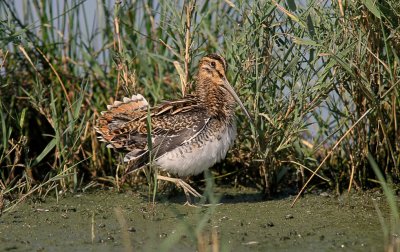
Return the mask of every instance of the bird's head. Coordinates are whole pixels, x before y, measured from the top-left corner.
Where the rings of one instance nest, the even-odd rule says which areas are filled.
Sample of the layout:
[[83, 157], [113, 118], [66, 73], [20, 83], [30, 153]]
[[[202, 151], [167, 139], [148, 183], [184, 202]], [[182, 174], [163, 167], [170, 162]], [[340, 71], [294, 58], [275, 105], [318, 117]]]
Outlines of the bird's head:
[[222, 93], [230, 95], [240, 106], [243, 111], [252, 123], [252, 120], [249, 114], [245, 108], [243, 104], [234, 90], [228, 81], [226, 75], [228, 68], [226, 60], [221, 56], [217, 54], [208, 54], [201, 59], [199, 63], [199, 70], [197, 78], [197, 82], [202, 84], [197, 87], [197, 91], [201, 93], [208, 90], [200, 90], [203, 89], [214, 89], [217, 87], [223, 91]]
[[225, 59], [221, 56], [217, 54], [208, 54], [201, 59], [199, 63], [199, 77], [212, 79], [211, 80], [216, 84], [221, 84], [226, 79], [226, 75], [227, 69], [228, 67]]

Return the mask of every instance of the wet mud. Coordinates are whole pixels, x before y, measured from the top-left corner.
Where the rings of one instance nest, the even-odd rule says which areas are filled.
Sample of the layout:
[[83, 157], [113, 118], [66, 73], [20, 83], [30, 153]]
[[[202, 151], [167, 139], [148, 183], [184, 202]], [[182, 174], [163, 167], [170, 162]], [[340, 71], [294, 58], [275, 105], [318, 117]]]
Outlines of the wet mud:
[[217, 250], [224, 251], [335, 251], [339, 249], [345, 251], [382, 251], [384, 239], [375, 204], [386, 217], [389, 213], [384, 196], [379, 193], [371, 193], [355, 194], [338, 197], [326, 193], [305, 195], [293, 208], [289, 207], [294, 197], [286, 197], [264, 201], [258, 192], [246, 190], [242, 191], [217, 189], [216, 193], [223, 204], [196, 207], [184, 206], [184, 199], [180, 196], [176, 198], [158, 198], [154, 206], [147, 197], [135, 192], [118, 193], [112, 190], [98, 190], [91, 192], [65, 195], [57, 199], [52, 196], [47, 196], [44, 201], [36, 202], [32, 200], [23, 203], [0, 217], [0, 251], [6, 251], [173, 251]]

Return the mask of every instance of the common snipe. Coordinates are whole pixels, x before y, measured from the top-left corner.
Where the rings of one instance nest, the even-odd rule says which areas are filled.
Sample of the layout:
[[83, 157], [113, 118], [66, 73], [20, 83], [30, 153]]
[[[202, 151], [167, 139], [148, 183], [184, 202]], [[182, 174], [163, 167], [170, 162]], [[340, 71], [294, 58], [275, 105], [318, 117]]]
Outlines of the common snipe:
[[[227, 152], [236, 137], [236, 126], [234, 110], [236, 101], [251, 121], [250, 116], [226, 78], [227, 64], [224, 58], [216, 54], [209, 54], [201, 59], [199, 63], [195, 89], [194, 93], [178, 100], [166, 101], [148, 110], [148, 103], [142, 95], [134, 95], [130, 98], [125, 97], [122, 101], [115, 101], [113, 105], [107, 105], [107, 111], [102, 112], [97, 122], [96, 130], [100, 134], [99, 138], [108, 143], [108, 147], [127, 152], [123, 160], [128, 163], [132, 170], [147, 165], [151, 153], [154, 164], [171, 174], [183, 177], [198, 174], [225, 158]], [[181, 179], [162, 176], [158, 175], [158, 179], [166, 180], [175, 183], [183, 188], [188, 200], [190, 199], [189, 194], [198, 197], [202, 196]], [[148, 135], [147, 123], [148, 113], [150, 113], [152, 150], [149, 151], [147, 133]]]

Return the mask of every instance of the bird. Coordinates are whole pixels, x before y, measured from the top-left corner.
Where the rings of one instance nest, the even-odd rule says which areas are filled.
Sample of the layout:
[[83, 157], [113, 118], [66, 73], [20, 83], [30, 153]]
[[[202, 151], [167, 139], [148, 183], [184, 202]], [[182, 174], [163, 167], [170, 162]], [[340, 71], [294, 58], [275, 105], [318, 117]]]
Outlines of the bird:
[[199, 174], [225, 158], [237, 135], [235, 110], [237, 103], [252, 123], [250, 115], [227, 79], [228, 66], [226, 60], [218, 54], [209, 54], [202, 57], [198, 64], [198, 70], [195, 78], [195, 88], [193, 92], [175, 100], [165, 101], [150, 108], [148, 101], [139, 93], [130, 97], [124, 97], [122, 101], [116, 101], [111, 105], [107, 105], [107, 110], [102, 112], [97, 120], [95, 128], [101, 141], [108, 143], [107, 147], [125, 152], [124, 160], [128, 165], [130, 171], [147, 166], [150, 161], [160, 169], [166, 171], [171, 177], [158, 175], [156, 179], [172, 182], [183, 189], [187, 199], [186, 204], [190, 204], [190, 196], [201, 197], [198, 192], [182, 179], [190, 176]]

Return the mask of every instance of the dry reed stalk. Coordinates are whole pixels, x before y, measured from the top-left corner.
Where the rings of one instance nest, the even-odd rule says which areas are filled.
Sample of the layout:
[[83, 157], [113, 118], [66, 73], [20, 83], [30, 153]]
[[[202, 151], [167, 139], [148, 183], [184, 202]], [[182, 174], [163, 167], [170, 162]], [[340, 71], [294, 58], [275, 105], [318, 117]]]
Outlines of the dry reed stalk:
[[317, 168], [312, 174], [300, 191], [297, 195], [293, 202], [292, 202], [291, 206], [292, 208], [309, 183], [319, 170], [326, 161], [333, 153], [334, 151], [347, 136], [347, 135], [351, 133], [351, 132], [358, 124], [358, 123], [362, 121], [362, 119], [366, 117], [366, 116], [374, 109], [370, 108], [347, 130], [343, 136], [339, 139], [326, 156]]
[[56, 77], [60, 84], [64, 93], [69, 106], [68, 109], [73, 113], [72, 109], [72, 105], [71, 101], [64, 84], [60, 76], [54, 67], [44, 53], [37, 47], [36, 48], [36, 49], [42, 56], [49, 65], [51, 69], [56, 76]]
[[128, 231], [128, 228], [126, 220], [120, 207], [115, 207], [114, 210], [115, 215], [120, 226], [122, 235], [122, 242], [124, 246], [124, 251], [132, 251], [133, 249], [132, 243], [130, 237], [130, 235]]
[[186, 7], [186, 12], [185, 33], [185, 55], [184, 60], [185, 58], [184, 65], [185, 75], [182, 92], [182, 95], [185, 96], [187, 90], [192, 88], [188, 87], [189, 79], [189, 66], [191, 59], [190, 55], [191, 37], [191, 21], [194, 10], [196, 3], [196, 1], [190, 1], [188, 5], [184, 6]]

